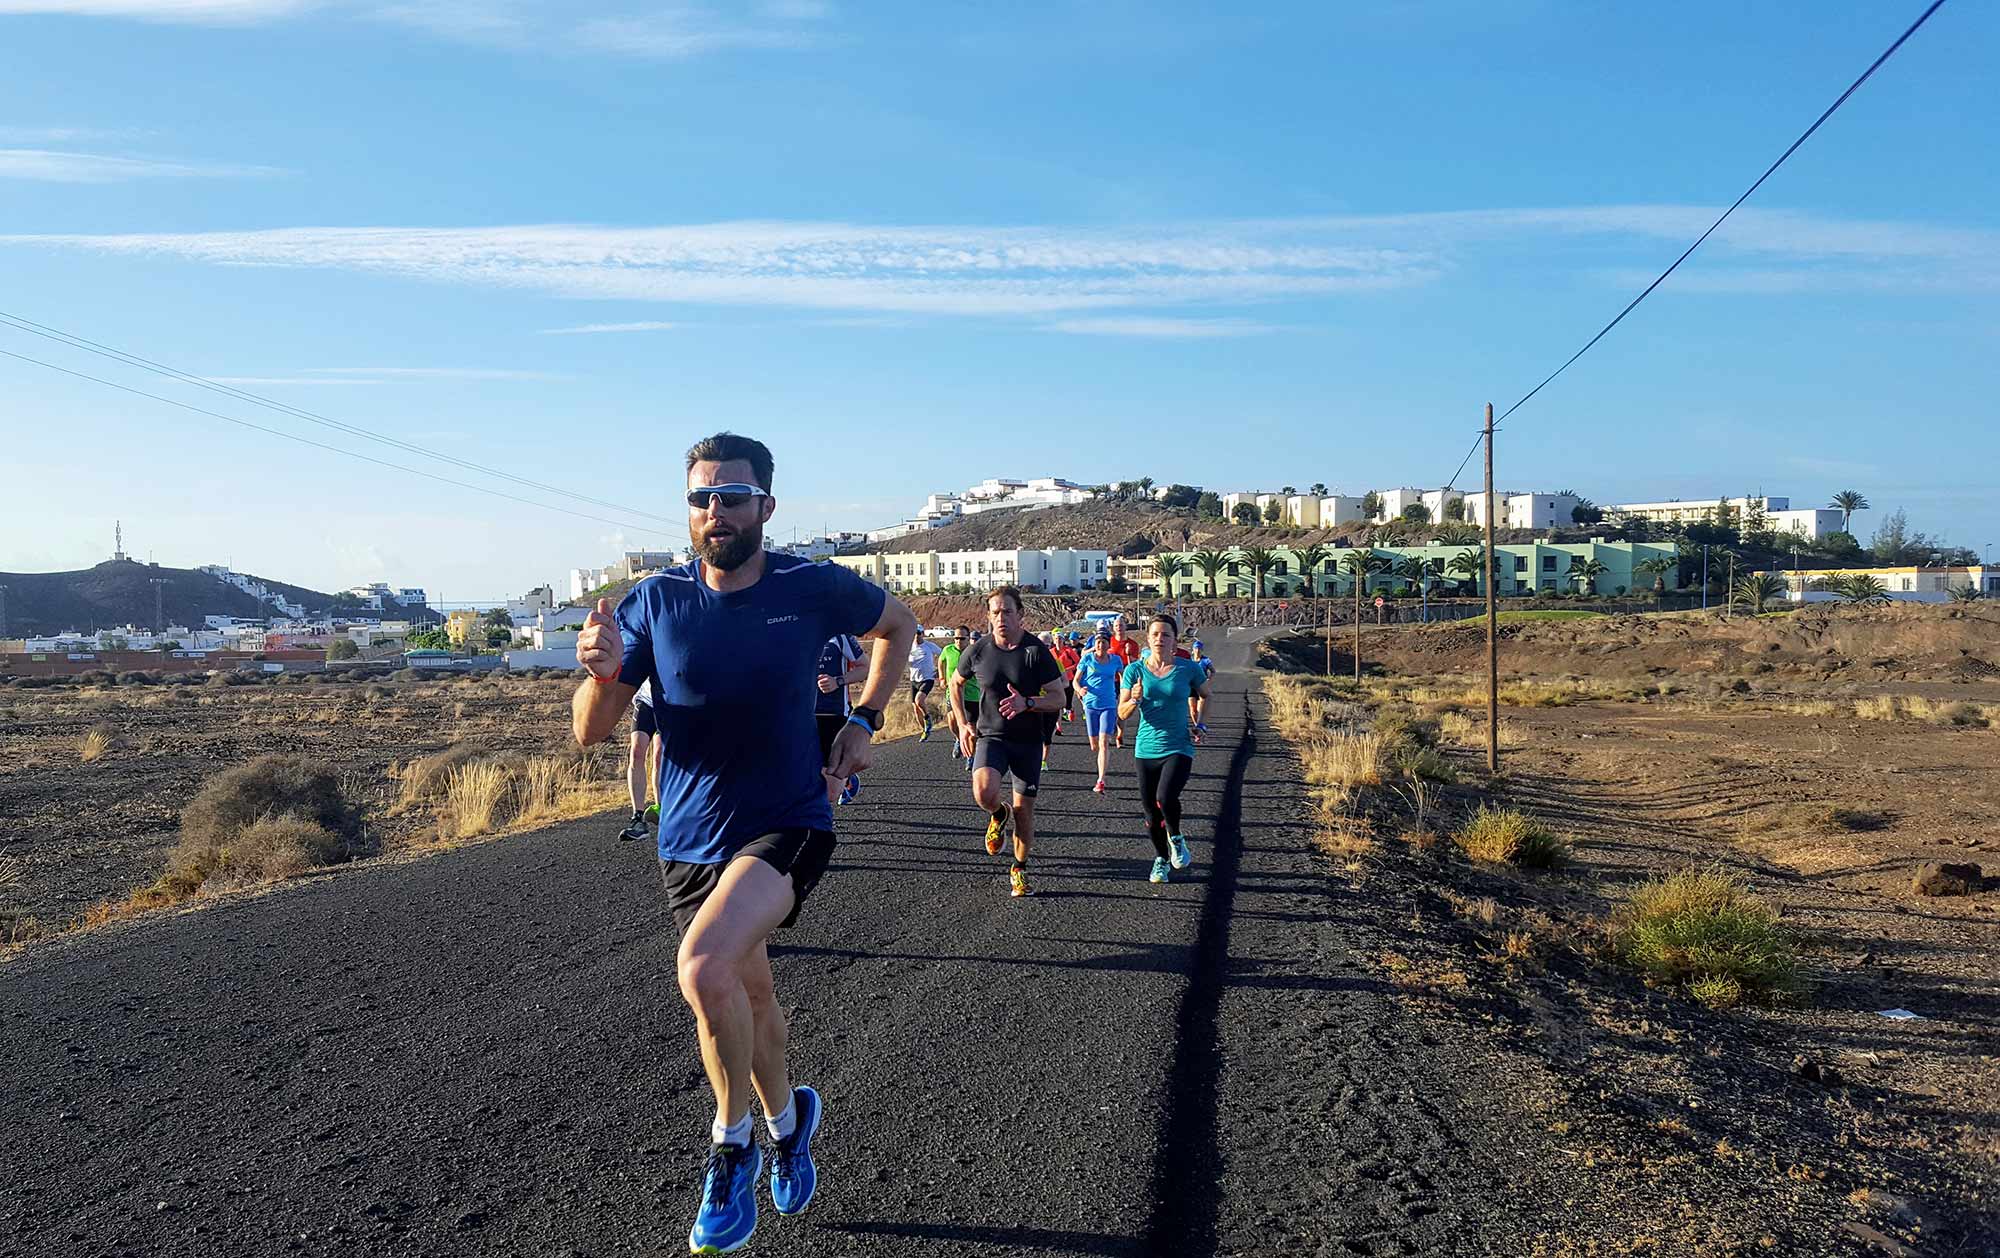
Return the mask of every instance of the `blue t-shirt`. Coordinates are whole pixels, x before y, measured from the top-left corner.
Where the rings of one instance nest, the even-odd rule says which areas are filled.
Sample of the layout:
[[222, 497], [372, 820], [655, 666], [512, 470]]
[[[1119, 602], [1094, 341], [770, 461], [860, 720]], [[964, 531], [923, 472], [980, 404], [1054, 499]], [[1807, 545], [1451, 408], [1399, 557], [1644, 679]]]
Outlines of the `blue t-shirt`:
[[1086, 710], [1104, 710], [1116, 707], [1124, 660], [1114, 654], [1107, 654], [1101, 664], [1095, 657], [1094, 652], [1085, 652], [1082, 657], [1075, 674], [1076, 690], [1082, 695]]
[[656, 682], [655, 714], [661, 743], [659, 853], [661, 859], [706, 864], [725, 862], [747, 841], [788, 827], [832, 828], [814, 715], [818, 652], [836, 634], [869, 632], [880, 619], [887, 595], [840, 566], [767, 552], [764, 576], [749, 589], [729, 594], [714, 592], [701, 578], [699, 561], [644, 580], [627, 595], [615, 612], [626, 652], [618, 680], [633, 686]]
[[1190, 733], [1188, 701], [1194, 688], [1203, 684], [1205, 678], [1200, 665], [1189, 659], [1176, 659], [1174, 670], [1164, 677], [1154, 675], [1144, 663], [1134, 662], [1125, 669], [1120, 686], [1128, 690], [1136, 681], [1142, 684], [1138, 713], [1140, 720], [1134, 751], [1137, 758], [1154, 758], [1177, 754], [1194, 756], [1194, 747]]
[[[830, 639], [821, 647], [815, 671], [815, 714], [820, 715], [843, 717], [849, 714], [850, 708], [847, 674], [849, 665], [860, 658], [862, 649], [858, 638], [850, 634], [842, 634]], [[831, 693], [818, 690], [817, 681], [820, 676], [833, 676], [839, 683]]]

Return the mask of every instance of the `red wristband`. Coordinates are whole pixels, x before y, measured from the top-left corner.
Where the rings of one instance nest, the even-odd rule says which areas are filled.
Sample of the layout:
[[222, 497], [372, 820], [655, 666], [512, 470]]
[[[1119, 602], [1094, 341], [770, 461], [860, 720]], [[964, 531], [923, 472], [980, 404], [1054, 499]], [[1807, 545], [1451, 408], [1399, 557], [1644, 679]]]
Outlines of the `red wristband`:
[[590, 675], [593, 682], [600, 685], [614, 684], [618, 679], [615, 674], [611, 677], [600, 677], [592, 673]]

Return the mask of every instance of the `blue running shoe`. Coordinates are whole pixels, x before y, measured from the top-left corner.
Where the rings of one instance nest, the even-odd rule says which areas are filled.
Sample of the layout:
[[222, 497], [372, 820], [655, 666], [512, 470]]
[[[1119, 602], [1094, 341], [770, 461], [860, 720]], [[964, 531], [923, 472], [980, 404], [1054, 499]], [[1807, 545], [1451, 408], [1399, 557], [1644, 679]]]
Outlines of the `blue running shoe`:
[[756, 1229], [756, 1185], [764, 1167], [761, 1148], [754, 1142], [745, 1146], [718, 1144], [712, 1146], [704, 1179], [701, 1204], [688, 1238], [691, 1254], [716, 1254], [734, 1251], [748, 1243]]
[[1169, 882], [1170, 878], [1169, 872], [1170, 868], [1169, 862], [1164, 858], [1156, 858], [1152, 864], [1148, 880], [1153, 883], [1163, 884]]
[[1180, 835], [1171, 835], [1169, 839], [1170, 861], [1173, 868], [1179, 870], [1187, 869], [1192, 864], [1192, 856], [1185, 838]]
[[844, 805], [850, 802], [857, 797], [861, 789], [861, 782], [858, 775], [850, 776], [840, 795], [839, 802]]
[[822, 1106], [818, 1094], [811, 1087], [798, 1087], [792, 1092], [797, 1123], [791, 1136], [776, 1143], [773, 1155], [770, 1187], [773, 1204], [781, 1215], [794, 1215], [803, 1212], [808, 1206], [816, 1188], [816, 1172], [811, 1153], [811, 1141], [821, 1120]]

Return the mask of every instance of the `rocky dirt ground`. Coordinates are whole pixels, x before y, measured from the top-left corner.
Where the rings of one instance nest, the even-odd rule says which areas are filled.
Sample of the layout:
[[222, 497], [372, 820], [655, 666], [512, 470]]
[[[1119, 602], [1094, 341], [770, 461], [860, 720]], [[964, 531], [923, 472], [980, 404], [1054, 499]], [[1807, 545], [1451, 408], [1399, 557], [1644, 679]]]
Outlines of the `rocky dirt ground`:
[[[127, 892], [157, 876], [175, 839], [179, 811], [213, 774], [262, 753], [300, 753], [341, 773], [345, 795], [365, 808], [373, 849], [392, 849], [419, 838], [424, 819], [389, 815], [399, 788], [391, 769], [466, 739], [522, 753], [562, 747], [568, 735], [568, 698], [573, 685], [564, 678], [494, 677], [319, 684], [292, 677], [281, 683], [106, 686], [0, 690], [0, 722], [6, 754], [0, 756], [0, 914], [34, 919], [44, 929], [60, 927], [100, 900]], [[95, 760], [82, 759], [80, 743], [94, 729], [108, 734], [111, 747]]]
[[[1483, 632], [1475, 626], [1365, 632], [1369, 693], [1444, 721], [1464, 786], [1443, 791], [1445, 811], [1492, 799], [1523, 810], [1570, 839], [1574, 859], [1559, 873], [1530, 873], [1449, 858], [1450, 846], [1349, 863], [1356, 877], [1397, 867], [1434, 883], [1429, 910], [1460, 932], [1463, 947], [1416, 983], [1462, 1015], [1474, 1004], [1545, 1064], [1545, 1084], [1654, 1127], [1653, 1149], [1629, 1146], [1569, 1114], [1560, 1119], [1579, 1159], [1645, 1164], [1680, 1158], [1697, 1167], [1758, 1160], [1774, 1194], [1807, 1180], [1841, 1186], [1853, 1208], [1844, 1233], [1875, 1253], [2000, 1253], [2000, 876], [2000, 669], [2000, 608], [1830, 609], [1728, 623], [1679, 615], [1509, 626], [1503, 646], [1502, 779], [1483, 790], [1483, 662]], [[1680, 866], [1716, 864], [1734, 873], [1780, 912], [1801, 945], [1799, 990], [1774, 1006], [1716, 1013], [1642, 985], [1604, 956], [1605, 927], [1634, 884]], [[1914, 877], [1931, 862], [1980, 863], [1986, 877], [1971, 895], [1917, 895]], [[1325, 657], [1318, 637], [1274, 643], [1284, 666], [1319, 672]], [[1337, 636], [1336, 674], [1352, 667]], [[1915, 1021], [1882, 1017], [1892, 1008], [1919, 1013]]]

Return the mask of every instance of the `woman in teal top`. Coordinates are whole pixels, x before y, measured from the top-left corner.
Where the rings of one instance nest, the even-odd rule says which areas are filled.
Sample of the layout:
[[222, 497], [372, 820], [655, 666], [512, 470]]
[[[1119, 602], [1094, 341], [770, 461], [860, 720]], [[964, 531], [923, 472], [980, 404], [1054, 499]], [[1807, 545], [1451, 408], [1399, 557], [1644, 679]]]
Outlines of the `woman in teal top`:
[[1156, 854], [1148, 879], [1158, 884], [1169, 881], [1171, 869], [1187, 869], [1192, 860], [1182, 829], [1180, 797], [1191, 772], [1196, 741], [1206, 729], [1203, 719], [1208, 693], [1206, 672], [1196, 661], [1175, 657], [1178, 627], [1172, 616], [1158, 615], [1147, 625], [1148, 652], [1124, 670], [1119, 715], [1121, 720], [1137, 713], [1140, 717], [1135, 749], [1148, 835]]

